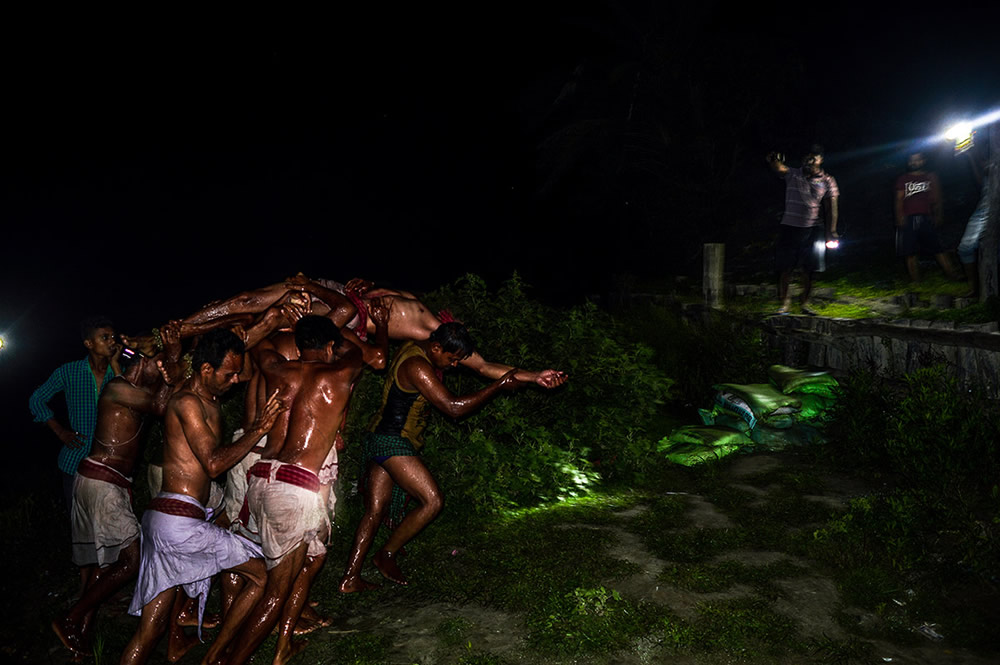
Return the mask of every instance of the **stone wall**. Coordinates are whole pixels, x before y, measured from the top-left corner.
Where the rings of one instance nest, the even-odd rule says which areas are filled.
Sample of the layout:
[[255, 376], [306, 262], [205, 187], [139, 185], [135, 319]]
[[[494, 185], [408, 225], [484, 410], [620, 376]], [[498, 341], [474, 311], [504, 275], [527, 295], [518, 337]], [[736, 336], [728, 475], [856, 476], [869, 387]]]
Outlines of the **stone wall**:
[[783, 364], [800, 367], [807, 366], [826, 369], [834, 373], [846, 373], [858, 369], [871, 369], [886, 377], [899, 377], [920, 368], [941, 364], [965, 386], [976, 385], [993, 398], [1000, 398], [1000, 334], [996, 323], [955, 327], [954, 322], [933, 322], [922, 320], [900, 320], [888, 321], [877, 319], [858, 320], [792, 316], [773, 316], [762, 322], [767, 341], [781, 352]]

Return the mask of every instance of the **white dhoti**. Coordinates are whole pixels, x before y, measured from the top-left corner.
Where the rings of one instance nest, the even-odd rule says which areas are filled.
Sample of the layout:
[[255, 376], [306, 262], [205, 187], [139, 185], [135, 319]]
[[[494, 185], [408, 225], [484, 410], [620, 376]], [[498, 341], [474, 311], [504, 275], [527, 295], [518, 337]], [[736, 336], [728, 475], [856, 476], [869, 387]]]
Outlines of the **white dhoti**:
[[248, 541], [209, 522], [213, 514], [188, 495], [160, 492], [143, 515], [140, 571], [129, 611], [131, 615], [140, 616], [144, 606], [165, 590], [180, 585], [189, 597], [199, 599], [199, 632], [212, 577], [221, 571], [233, 568], [253, 558], [261, 558], [260, 548]]
[[312, 472], [301, 467], [272, 460], [260, 461], [252, 468], [247, 498], [248, 507], [258, 523], [262, 547], [268, 571], [278, 565], [284, 557], [303, 542], [307, 543], [307, 556], [314, 557], [324, 554], [330, 531], [330, 521], [321, 496], [319, 478]]
[[72, 539], [72, 561], [79, 566], [97, 565], [103, 567], [117, 562], [121, 551], [129, 546], [139, 537], [140, 527], [131, 505], [131, 481], [113, 468], [86, 457], [81, 463], [74, 481], [71, 517]]

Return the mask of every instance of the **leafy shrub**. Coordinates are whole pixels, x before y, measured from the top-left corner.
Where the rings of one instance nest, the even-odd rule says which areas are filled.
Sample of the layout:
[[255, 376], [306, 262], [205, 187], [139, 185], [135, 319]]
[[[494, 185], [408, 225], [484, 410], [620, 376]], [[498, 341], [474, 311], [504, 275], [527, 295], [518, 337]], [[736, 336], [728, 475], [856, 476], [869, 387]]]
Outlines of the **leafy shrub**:
[[748, 384], [766, 381], [768, 367], [779, 360], [766, 346], [757, 319], [735, 310], [728, 312], [710, 312], [699, 320], [684, 317], [674, 309], [662, 306], [651, 306], [622, 314], [634, 337], [647, 341], [655, 351], [655, 363], [669, 376], [675, 379], [677, 395], [687, 403], [702, 404], [713, 394], [712, 385], [719, 383], [733, 383]]
[[886, 489], [878, 494], [853, 500], [847, 513], [816, 533], [817, 541], [838, 566], [877, 565], [905, 576], [923, 572], [930, 579], [934, 566], [960, 566], [963, 571], [988, 580], [1000, 573], [1000, 492], [997, 487], [1000, 455], [995, 442], [999, 424], [995, 405], [978, 393], [964, 389], [940, 367], [917, 370], [904, 378], [900, 389], [890, 390], [886, 383], [868, 374], [856, 374], [847, 381], [835, 408], [831, 432], [836, 432], [834, 451], [843, 459], [889, 480]]
[[[434, 310], [446, 307], [470, 329], [484, 358], [527, 369], [555, 368], [568, 372], [570, 380], [555, 391], [532, 386], [496, 398], [477, 413], [456, 423], [437, 413], [431, 416], [426, 433], [425, 459], [441, 485], [447, 488], [449, 505], [478, 512], [534, 505], [545, 501], [582, 494], [599, 479], [632, 480], [644, 473], [653, 462], [655, 434], [649, 434], [650, 420], [668, 397], [673, 382], [653, 365], [650, 347], [626, 341], [623, 326], [591, 304], [562, 309], [547, 306], [528, 297], [528, 288], [516, 274], [492, 292], [478, 276], [469, 275], [422, 298]], [[384, 376], [369, 375], [355, 388], [349, 432], [352, 441], [358, 440], [370, 414], [376, 409]], [[483, 377], [461, 370], [446, 373], [445, 383], [454, 394], [465, 394], [483, 388]], [[350, 474], [354, 467], [341, 465]]]

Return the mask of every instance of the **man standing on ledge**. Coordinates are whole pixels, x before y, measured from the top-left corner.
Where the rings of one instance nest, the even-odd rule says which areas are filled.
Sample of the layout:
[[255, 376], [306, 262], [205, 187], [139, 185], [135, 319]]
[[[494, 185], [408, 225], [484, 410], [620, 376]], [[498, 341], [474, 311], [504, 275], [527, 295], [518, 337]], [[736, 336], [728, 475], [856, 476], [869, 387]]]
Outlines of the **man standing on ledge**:
[[[426, 341], [409, 341], [401, 347], [390, 368], [384, 385], [382, 405], [375, 417], [363, 446], [363, 482], [365, 509], [339, 590], [346, 593], [366, 590], [376, 586], [363, 580], [360, 574], [366, 556], [380, 524], [387, 513], [394, 530], [385, 545], [373, 556], [373, 562], [384, 577], [399, 584], [407, 584], [396, 560], [399, 550], [437, 516], [443, 504], [436, 482], [418, 455], [426, 422], [426, 407], [430, 404], [452, 418], [461, 418], [475, 411], [502, 390], [510, 391], [528, 384], [515, 378], [519, 370], [513, 368], [481, 390], [465, 396], [453, 396], [442, 382], [441, 371], [455, 367], [474, 352], [474, 344], [466, 328], [459, 322], [441, 324]], [[414, 498], [419, 505], [403, 517], [404, 492]], [[551, 388], [563, 384], [568, 378], [563, 372], [552, 375]]]
[[[56, 369], [46, 382], [36, 389], [29, 399], [29, 407], [36, 422], [44, 422], [63, 443], [57, 462], [62, 478], [63, 495], [68, 511], [72, 508], [73, 485], [78, 465], [91, 452], [91, 441], [97, 421], [98, 399], [105, 384], [120, 373], [113, 364], [119, 351], [112, 322], [104, 316], [91, 316], [81, 322], [81, 335], [88, 354], [85, 358], [67, 363]], [[64, 393], [70, 423], [68, 428], [58, 421], [47, 404], [58, 391]]]
[[908, 159], [908, 172], [898, 177], [895, 186], [896, 255], [904, 258], [911, 282], [919, 282], [917, 255], [921, 252], [933, 254], [938, 263], [950, 279], [960, 279], [948, 256], [942, 249], [935, 229], [942, 224], [942, 199], [940, 183], [935, 173], [924, 170], [926, 162], [922, 152], [913, 152]]
[[[774, 172], [784, 177], [786, 185], [785, 206], [779, 232], [776, 250], [776, 268], [779, 275], [778, 294], [782, 304], [777, 313], [786, 315], [792, 306], [789, 286], [792, 273], [801, 263], [803, 271], [803, 282], [800, 304], [803, 313], [812, 316], [817, 315], [808, 305], [814, 273], [825, 271], [825, 249], [827, 240], [837, 240], [838, 203], [839, 191], [835, 179], [822, 170], [823, 156], [821, 146], [814, 145], [805, 156], [801, 168], [790, 168], [785, 164], [783, 155], [772, 152], [767, 155], [766, 160]], [[821, 204], [828, 229], [824, 230], [824, 221], [820, 215]]]

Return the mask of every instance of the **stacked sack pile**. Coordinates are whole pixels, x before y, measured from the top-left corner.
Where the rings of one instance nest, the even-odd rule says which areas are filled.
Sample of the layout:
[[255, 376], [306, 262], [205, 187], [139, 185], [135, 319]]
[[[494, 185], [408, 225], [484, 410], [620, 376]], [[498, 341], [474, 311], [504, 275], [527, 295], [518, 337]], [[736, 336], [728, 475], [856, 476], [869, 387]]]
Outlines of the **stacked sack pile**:
[[826, 372], [801, 370], [781, 365], [772, 365], [768, 371], [770, 382], [765, 384], [719, 384], [713, 387], [717, 391], [711, 409], [698, 409], [703, 424], [679, 428], [658, 443], [658, 450], [672, 461], [689, 466], [725, 456], [740, 448], [754, 446], [775, 450], [791, 445], [815, 443], [822, 440], [822, 429], [835, 398], [836, 379]]

